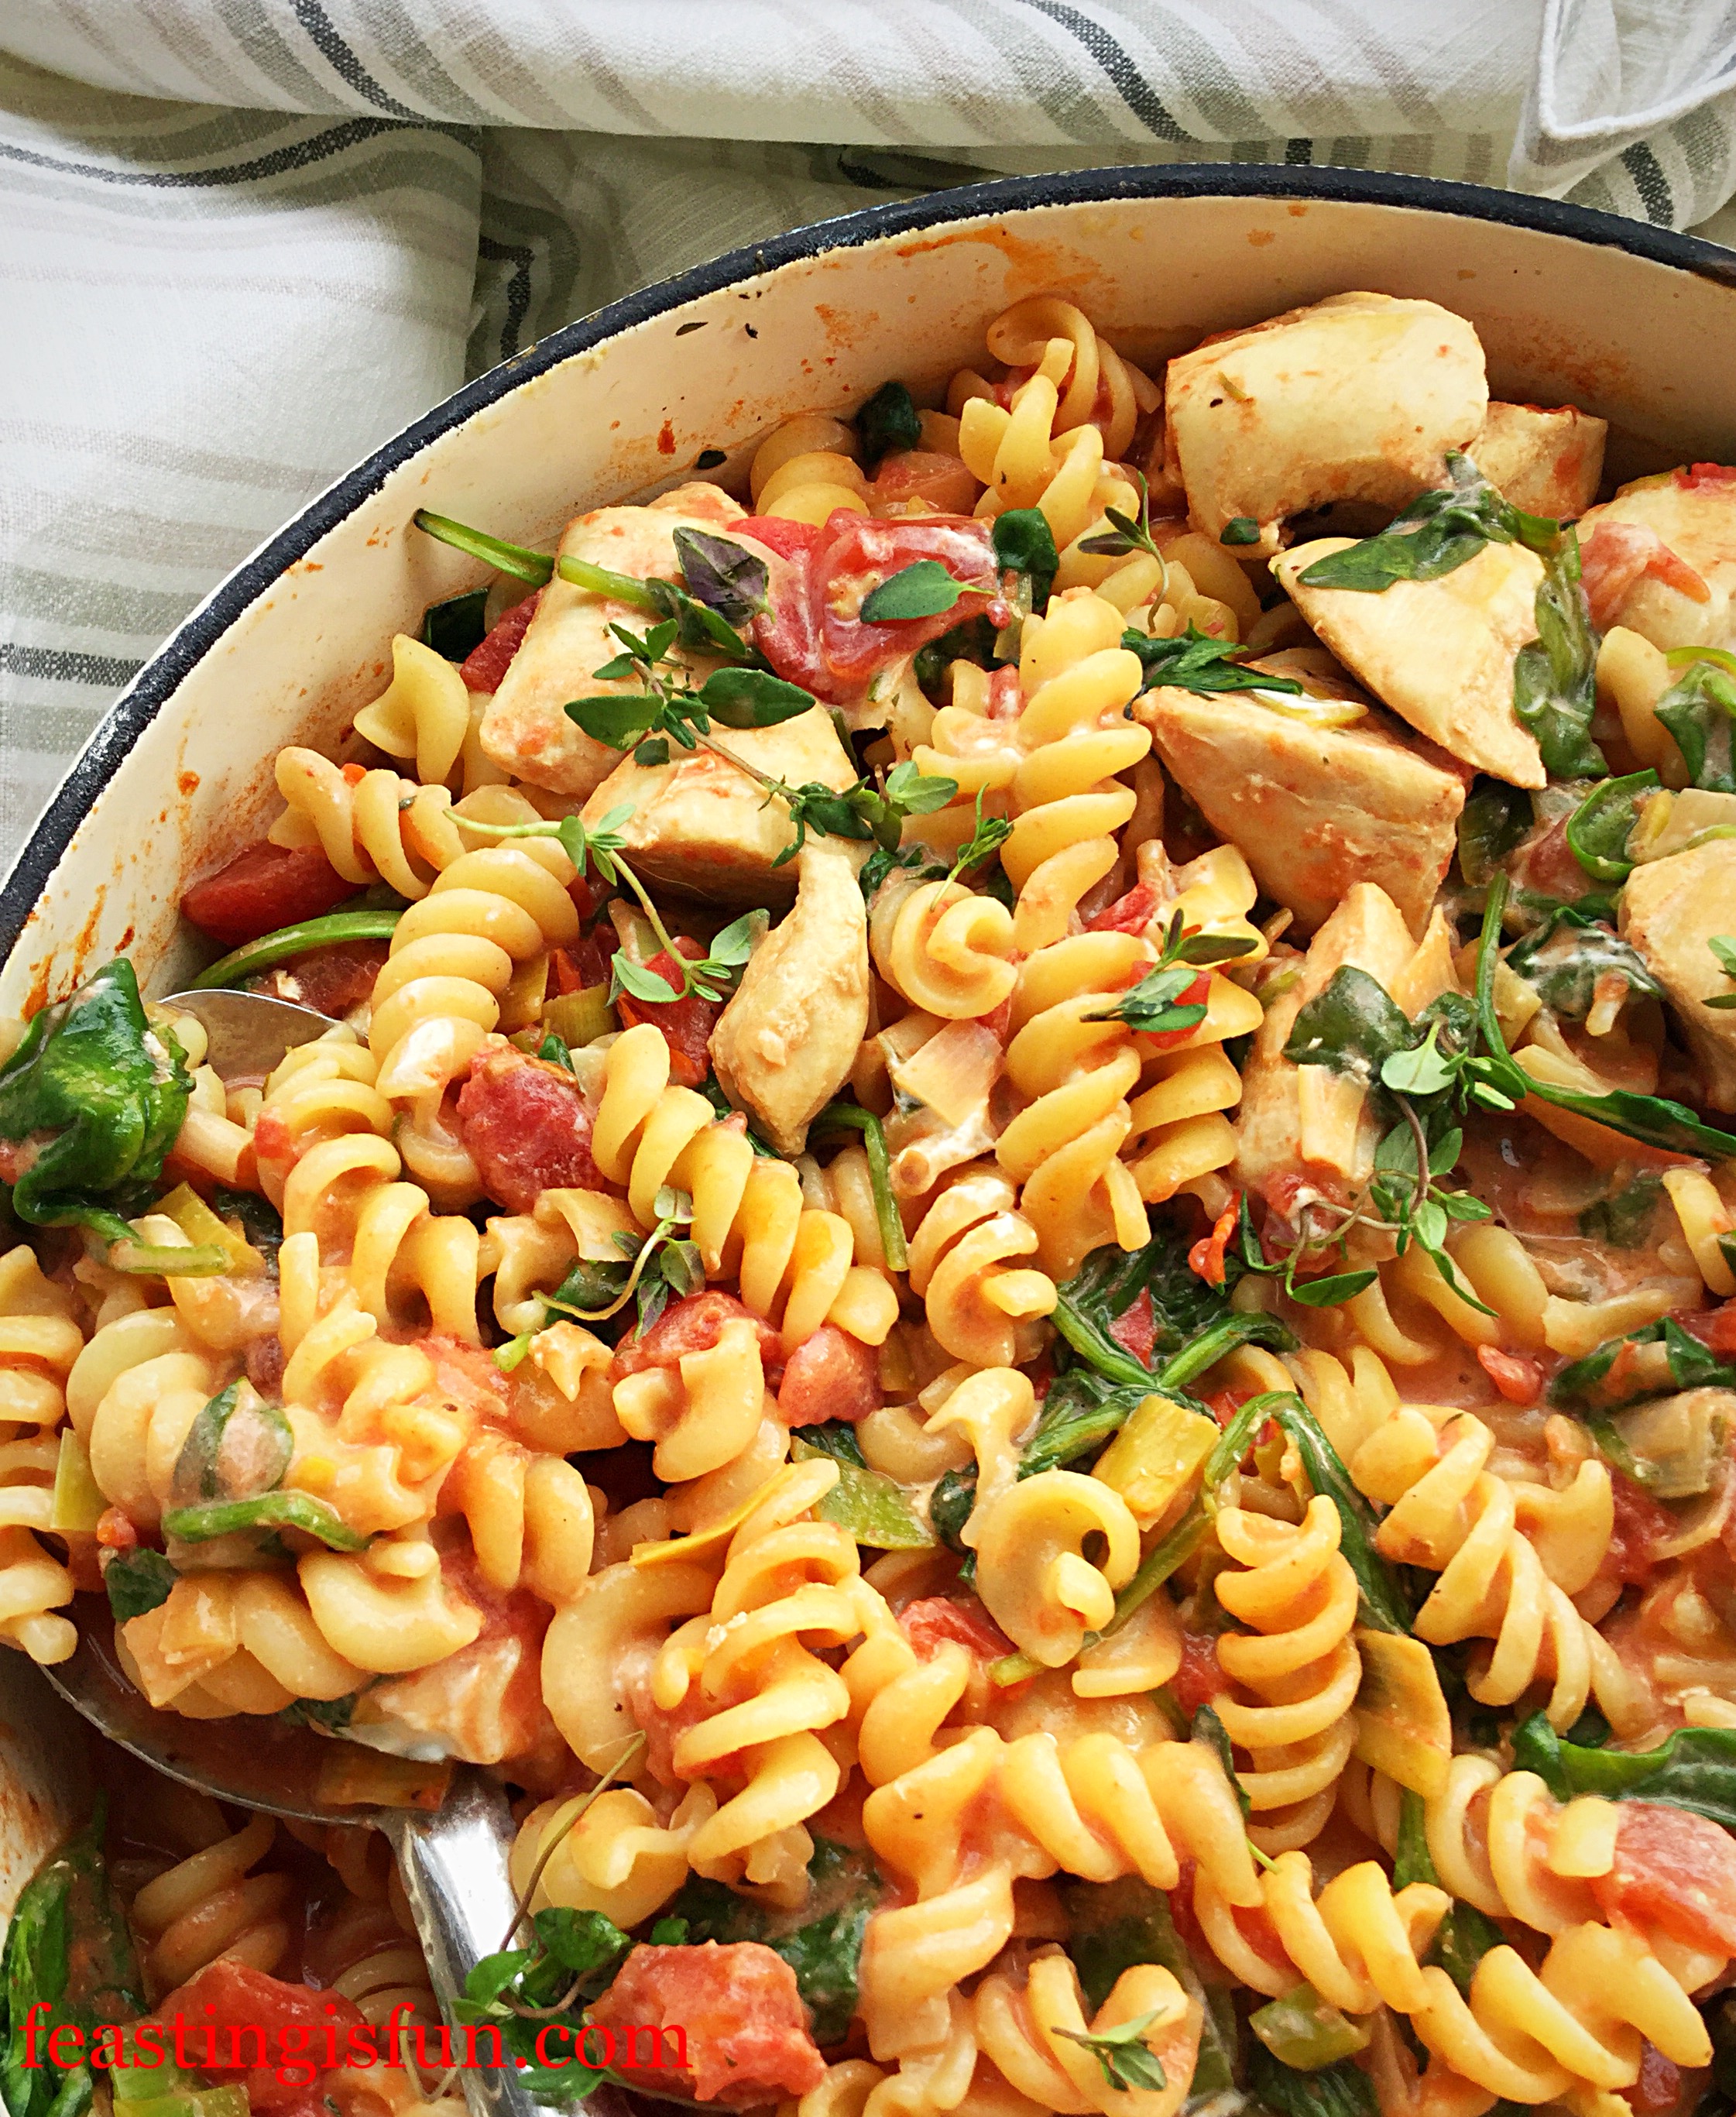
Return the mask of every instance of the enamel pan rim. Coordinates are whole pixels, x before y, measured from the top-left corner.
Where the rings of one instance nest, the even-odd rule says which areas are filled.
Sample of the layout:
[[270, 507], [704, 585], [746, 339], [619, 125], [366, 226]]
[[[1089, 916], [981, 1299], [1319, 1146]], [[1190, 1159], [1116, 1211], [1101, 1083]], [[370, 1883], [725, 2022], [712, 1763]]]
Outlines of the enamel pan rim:
[[54, 794], [0, 891], [0, 958], [12, 950], [76, 832], [134, 745], [187, 676], [244, 612], [322, 537], [378, 490], [388, 477], [433, 441], [540, 373], [686, 303], [802, 259], [998, 213], [1129, 199], [1242, 198], [1378, 205], [1481, 220], [1612, 249], [1736, 286], [1736, 256], [1706, 241], [1563, 202], [1406, 174], [1267, 165], [1161, 164], [996, 179], [873, 206], [803, 227], [730, 252], [626, 297], [556, 331], [460, 388], [321, 494], [215, 589], [140, 671], [107, 714]]

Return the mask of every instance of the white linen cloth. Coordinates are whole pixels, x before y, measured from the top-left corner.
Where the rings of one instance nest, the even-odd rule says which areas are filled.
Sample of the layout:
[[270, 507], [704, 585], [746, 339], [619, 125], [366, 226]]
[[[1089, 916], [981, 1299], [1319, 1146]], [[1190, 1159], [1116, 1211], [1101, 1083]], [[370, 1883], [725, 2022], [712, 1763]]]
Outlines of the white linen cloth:
[[615, 295], [775, 229], [986, 174], [1150, 161], [1319, 162], [1509, 184], [1679, 228], [1706, 222], [1736, 190], [1736, 6], [1729, 0], [5, 0], [0, 9], [0, 864], [4, 864], [102, 712], [138, 665], [219, 578], [332, 477], [470, 376]]

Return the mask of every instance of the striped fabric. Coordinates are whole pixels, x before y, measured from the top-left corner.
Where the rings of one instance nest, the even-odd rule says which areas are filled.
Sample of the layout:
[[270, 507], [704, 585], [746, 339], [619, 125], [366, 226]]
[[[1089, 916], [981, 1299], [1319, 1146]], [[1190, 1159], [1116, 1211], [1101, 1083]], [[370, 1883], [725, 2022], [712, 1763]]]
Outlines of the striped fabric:
[[0, 860], [14, 851], [58, 777], [129, 675], [217, 579], [315, 491], [459, 382], [616, 294], [744, 241], [872, 201], [1004, 173], [1170, 160], [1331, 164], [1515, 185], [1678, 228], [1706, 221], [1736, 188], [1736, 7], [1700, 0], [1442, 0], [1396, 8], [1386, 0], [7, 0], [0, 31]]

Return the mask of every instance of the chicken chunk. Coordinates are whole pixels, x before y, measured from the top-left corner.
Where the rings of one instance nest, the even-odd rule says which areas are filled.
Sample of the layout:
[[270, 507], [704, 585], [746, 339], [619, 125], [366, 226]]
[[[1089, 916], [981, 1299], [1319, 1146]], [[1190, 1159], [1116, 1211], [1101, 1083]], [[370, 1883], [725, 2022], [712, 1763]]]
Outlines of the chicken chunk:
[[1281, 525], [1289, 518], [1324, 504], [1358, 499], [1397, 510], [1445, 477], [1444, 451], [1465, 447], [1482, 427], [1489, 403], [1483, 349], [1471, 324], [1430, 302], [1350, 292], [1212, 340], [1170, 362], [1166, 385], [1166, 460], [1182, 477], [1194, 523], [1215, 540], [1233, 519], [1252, 519], [1261, 532], [1254, 550], [1271, 555], [1279, 548]]
[[[1135, 716], [1151, 727], [1160, 759], [1222, 837], [1241, 847], [1264, 892], [1294, 913], [1298, 932], [1312, 934], [1357, 883], [1377, 883], [1397, 904], [1412, 932], [1420, 935], [1455, 849], [1457, 821], [1465, 800], [1464, 773], [1444, 760], [1425, 757], [1372, 713], [1340, 726], [1296, 717], [1311, 701], [1274, 692], [1271, 708], [1262, 708], [1263, 694], [1203, 694], [1161, 686], [1137, 700]], [[1274, 655], [1254, 666], [1283, 674], [1286, 657]]]
[[1325, 989], [1341, 966], [1364, 969], [1384, 988], [1409, 1017], [1453, 984], [1450, 932], [1438, 911], [1419, 946], [1392, 899], [1378, 885], [1362, 882], [1353, 885], [1313, 939], [1300, 980], [1267, 1009], [1243, 1074], [1243, 1095], [1236, 1122], [1238, 1178], [1249, 1188], [1271, 1197], [1275, 1178], [1299, 1175], [1341, 1196], [1367, 1179], [1379, 1129], [1367, 1114], [1365, 1091], [1355, 1080], [1320, 1066], [1299, 1067], [1282, 1055], [1301, 1008]]
[[1572, 406], [1549, 408], [1491, 401], [1483, 427], [1467, 451], [1483, 473], [1510, 502], [1526, 511], [1558, 519], [1575, 519], [1584, 514], [1594, 499], [1601, 477], [1607, 423]]
[[1618, 625], [1638, 633], [1662, 649], [1694, 644], [1731, 648], [1736, 640], [1736, 469], [1699, 464], [1623, 487], [1612, 501], [1589, 511], [1580, 525], [1585, 583], [1595, 623], [1602, 632]]
[[1518, 648], [1538, 636], [1534, 602], [1544, 570], [1541, 560], [1521, 545], [1489, 543], [1466, 564], [1431, 581], [1397, 581], [1380, 593], [1308, 586], [1300, 578], [1315, 561], [1346, 547], [1350, 540], [1329, 537], [1299, 547], [1273, 561], [1273, 570], [1310, 625], [1350, 671], [1405, 721], [1452, 755], [1519, 787], [1541, 788], [1547, 778], [1535, 738], [1520, 723], [1513, 707], [1513, 671]]
[[1736, 990], [1707, 943], [1712, 935], [1736, 935], [1736, 841], [1720, 840], [1636, 867], [1622, 892], [1621, 928], [1668, 994], [1688, 1042], [1706, 1076], [1707, 1101], [1718, 1111], [1736, 1111], [1736, 1010], [1708, 1008], [1705, 1001]]
[[751, 1113], [777, 1151], [792, 1158], [804, 1149], [809, 1125], [846, 1079], [866, 1031], [870, 985], [866, 912], [857, 878], [866, 846], [833, 837], [810, 838], [798, 857], [799, 887], [795, 907], [755, 952], [713, 1034], [710, 1049], [717, 1077], [732, 1104]]
[[[794, 842], [794, 828], [785, 805], [709, 749], [682, 751], [672, 746], [668, 763], [647, 767], [624, 757], [590, 796], [580, 814], [588, 829], [623, 804], [633, 811], [621, 828], [623, 849], [636, 870], [648, 880], [723, 903], [750, 907], [788, 902], [796, 890], [795, 864], [773, 865]], [[817, 708], [771, 727], [741, 730], [715, 729], [718, 744], [761, 772], [793, 787], [815, 782], [840, 791], [855, 784], [857, 774], [827, 712]]]
[[[649, 621], [644, 611], [564, 581], [557, 574], [545, 588], [524, 639], [486, 710], [480, 730], [481, 747], [492, 762], [533, 786], [582, 800], [612, 771], [621, 754], [584, 733], [563, 711], [567, 702], [584, 696], [634, 694], [639, 688], [635, 680], [598, 680], [593, 673], [621, 651], [608, 627], [616, 622], [642, 632]], [[680, 578], [672, 533], [681, 525], [718, 533], [743, 518], [743, 510], [719, 487], [695, 482], [663, 495], [647, 505], [606, 507], [575, 519], [563, 533], [558, 551], [635, 578]], [[694, 664], [709, 673], [713, 663]]]

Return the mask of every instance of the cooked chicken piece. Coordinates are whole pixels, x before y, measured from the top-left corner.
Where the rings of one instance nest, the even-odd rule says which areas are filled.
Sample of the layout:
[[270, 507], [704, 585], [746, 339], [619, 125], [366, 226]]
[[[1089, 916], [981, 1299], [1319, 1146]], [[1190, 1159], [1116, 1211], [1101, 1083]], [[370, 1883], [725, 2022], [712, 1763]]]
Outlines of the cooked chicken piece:
[[1683, 645], [1736, 646], [1736, 471], [1714, 465], [1696, 465], [1625, 485], [1613, 500], [1587, 513], [1580, 525], [1585, 583], [1594, 622], [1601, 632], [1618, 625], [1637, 632], [1664, 650]]
[[1274, 560], [1272, 568], [1309, 623], [1350, 671], [1399, 716], [1455, 757], [1521, 787], [1542, 787], [1546, 777], [1536, 740], [1518, 720], [1513, 708], [1513, 667], [1519, 647], [1538, 637], [1534, 600], [1544, 570], [1541, 560], [1521, 545], [1489, 543], [1469, 561], [1433, 581], [1398, 581], [1381, 592], [1309, 587], [1300, 578], [1315, 561], [1347, 547], [1350, 539], [1324, 538], [1299, 547]]
[[1491, 401], [1482, 429], [1466, 450], [1484, 475], [1510, 502], [1526, 511], [1559, 519], [1577, 519], [1593, 502], [1601, 477], [1607, 423], [1572, 406], [1549, 408]]
[[1236, 1120], [1238, 1180], [1267, 1197], [1274, 1178], [1299, 1174], [1342, 1197], [1367, 1179], [1379, 1129], [1366, 1114], [1363, 1085], [1324, 1066], [1299, 1067], [1282, 1055], [1302, 1008], [1325, 989], [1340, 967], [1352, 966], [1369, 972], [1410, 1017], [1453, 982], [1448, 932], [1438, 911], [1419, 947], [1393, 900], [1376, 884], [1355, 883], [1313, 939], [1300, 980], [1268, 1008], [1243, 1072], [1243, 1095]]
[[[587, 735], [563, 711], [568, 701], [587, 696], [637, 694], [637, 679], [600, 681], [592, 673], [621, 651], [608, 627], [616, 622], [642, 634], [653, 620], [642, 611], [567, 583], [556, 575], [546, 587], [519, 648], [485, 712], [480, 731], [481, 748], [493, 762], [531, 785], [579, 799], [589, 794], [613, 768], [621, 754]], [[672, 533], [682, 525], [716, 533], [743, 519], [744, 510], [718, 487], [695, 482], [662, 496], [645, 506], [605, 507], [578, 518], [564, 531], [558, 552], [635, 578], [681, 578]], [[709, 673], [715, 663], [694, 661], [695, 672]]]
[[866, 909], [857, 879], [866, 846], [833, 837], [810, 838], [798, 857], [799, 887], [795, 907], [757, 949], [713, 1033], [710, 1049], [717, 1077], [732, 1104], [750, 1112], [779, 1154], [792, 1157], [803, 1151], [809, 1124], [847, 1079], [867, 1027], [870, 982]]
[[1669, 996], [1689, 1045], [1706, 1076], [1707, 1101], [1718, 1111], [1736, 1111], [1736, 1010], [1707, 1008], [1705, 1001], [1736, 990], [1708, 943], [1711, 935], [1736, 936], [1736, 841], [1720, 840], [1636, 867], [1621, 893], [1621, 930], [1641, 953]]
[[1445, 482], [1444, 451], [1465, 447], [1484, 424], [1488, 399], [1483, 349], [1470, 323], [1429, 302], [1350, 292], [1214, 339], [1169, 362], [1166, 387], [1166, 461], [1182, 477], [1194, 523], [1215, 540], [1233, 519], [1252, 519], [1261, 533], [1245, 554], [1276, 552], [1286, 519], [1332, 501], [1369, 500], [1396, 513], [1424, 489]]
[[1135, 716], [1151, 727], [1161, 761], [1222, 837], [1242, 848], [1264, 892], [1294, 912], [1298, 932], [1312, 934], [1357, 883], [1377, 883], [1397, 903], [1413, 933], [1420, 934], [1455, 849], [1457, 821], [1465, 800], [1464, 774], [1448, 763], [1425, 757], [1367, 708], [1342, 725], [1303, 716], [1319, 700], [1356, 699], [1355, 687], [1341, 679], [1332, 685], [1302, 668], [1311, 650], [1264, 657], [1253, 666], [1272, 673], [1300, 675], [1308, 694], [1200, 694], [1166, 686], [1145, 694], [1135, 703]]
[[[646, 880], [725, 903], [748, 906], [787, 903], [796, 891], [796, 865], [773, 864], [794, 842], [795, 831], [786, 805], [709, 749], [683, 751], [672, 745], [668, 763], [648, 768], [624, 757], [590, 796], [580, 814], [589, 829], [623, 804], [634, 812], [621, 826], [624, 851], [636, 871]], [[815, 781], [839, 791], [855, 784], [857, 775], [827, 713], [818, 708], [767, 728], [737, 730], [713, 726], [713, 740], [768, 776], [794, 787]]]

